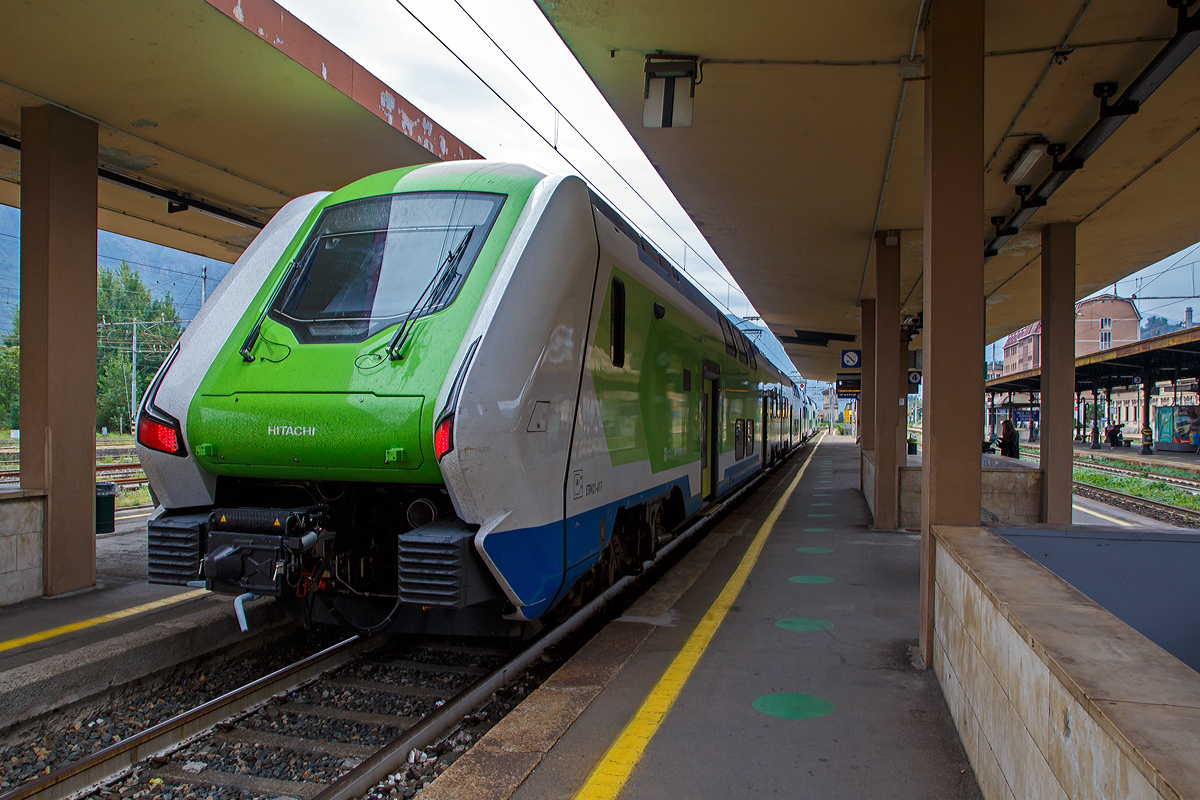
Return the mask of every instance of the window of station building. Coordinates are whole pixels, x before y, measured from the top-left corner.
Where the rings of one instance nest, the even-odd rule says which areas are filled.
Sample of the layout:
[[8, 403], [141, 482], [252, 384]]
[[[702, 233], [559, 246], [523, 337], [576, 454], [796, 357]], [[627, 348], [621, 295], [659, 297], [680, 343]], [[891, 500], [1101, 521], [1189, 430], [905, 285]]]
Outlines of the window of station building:
[[1100, 330], [1111, 330], [1112, 326], [1112, 319], [1103, 317], [1100, 320]]
[[610, 357], [614, 367], [623, 367], [625, 359], [625, 287], [621, 280], [614, 278], [612, 282], [612, 290], [610, 324]]
[[1104, 350], [1111, 348], [1111, 339], [1112, 335], [1111, 330], [1102, 330], [1100, 334], [1100, 349]]

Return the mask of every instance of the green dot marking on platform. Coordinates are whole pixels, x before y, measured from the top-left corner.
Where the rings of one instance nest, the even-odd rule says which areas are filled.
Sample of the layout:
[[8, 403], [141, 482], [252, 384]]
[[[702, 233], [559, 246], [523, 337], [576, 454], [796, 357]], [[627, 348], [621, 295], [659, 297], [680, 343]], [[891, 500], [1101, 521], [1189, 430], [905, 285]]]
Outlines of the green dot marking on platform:
[[827, 493], [826, 493], [814, 493], [810, 496], [817, 497], [827, 497], [831, 495]]
[[787, 719], [810, 719], [824, 716], [833, 712], [835, 707], [831, 701], [818, 696], [800, 693], [777, 693], [762, 696], [753, 701], [752, 705], [755, 710], [770, 716]]
[[789, 631], [810, 632], [815, 632], [828, 630], [833, 628], [834, 624], [830, 621], [813, 618], [788, 618], [779, 620], [774, 624], [778, 627]]
[[827, 518], [833, 516], [832, 514], [828, 513], [812, 513], [807, 515], [810, 517], [817, 518]]
[[803, 531], [806, 532], [831, 532], [832, 529], [826, 528], [804, 528]]
[[825, 502], [818, 502], [816, 503], [811, 503], [810, 506], [816, 507], [831, 506], [833, 503]]
[[790, 582], [804, 584], [824, 584], [833, 582], [833, 578], [828, 576], [812, 575], [800, 575], [791, 577], [788, 579]]
[[[835, 551], [831, 548], [819, 547], [802, 547], [797, 548], [797, 552], [808, 554], [827, 554]], [[812, 529], [815, 530], [823, 530], [821, 529]]]

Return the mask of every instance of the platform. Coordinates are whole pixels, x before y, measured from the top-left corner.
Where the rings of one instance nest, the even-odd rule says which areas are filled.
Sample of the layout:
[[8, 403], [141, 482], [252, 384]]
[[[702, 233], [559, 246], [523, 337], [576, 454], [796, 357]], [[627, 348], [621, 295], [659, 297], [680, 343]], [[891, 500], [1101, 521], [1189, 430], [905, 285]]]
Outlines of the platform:
[[97, 535], [96, 587], [54, 597], [37, 597], [0, 608], [0, 728], [70, 702], [104, 692], [110, 687], [138, 679], [202, 655], [237, 646], [267, 632], [271, 636], [289, 624], [271, 601], [257, 601], [246, 605], [252, 632], [243, 635], [238, 629], [230, 597], [184, 587], [153, 585], [146, 582], [146, 509], [118, 511], [115, 533]]
[[[118, 512], [115, 533], [97, 535], [96, 554], [97, 583], [95, 587], [51, 598], [37, 597], [0, 608], [0, 630], [4, 631], [0, 644], [0, 671], [32, 660], [70, 651], [79, 647], [146, 624], [139, 614], [110, 620], [102, 618], [157, 602], [161, 606], [147, 611], [157, 623], [195, 610], [206, 601], [196, 591], [181, 587], [148, 584], [146, 580], [146, 524], [148, 509]], [[59, 629], [76, 625], [84, 626], [74, 630], [32, 641], [25, 641]]]
[[712, 614], [723, 591], [791, 483], [801, 475], [744, 583], [659, 727], [638, 743], [629, 779], [618, 795], [623, 798], [788, 796], [835, 797], [878, 795], [880, 785], [896, 798], [969, 798], [981, 796], [933, 672], [913, 668], [918, 616], [919, 536], [868, 531], [869, 514], [858, 487], [859, 449], [851, 437], [826, 437], [809, 459], [807, 448], [695, 547], [683, 561], [588, 646], [525, 705], [421, 795], [425, 798], [511, 797], [525, 799], [575, 796], [705, 617]]
[[1103, 441], [1100, 449], [1092, 449], [1089, 442], [1074, 442], [1074, 449], [1077, 458], [1101, 457], [1127, 461], [1137, 464], [1150, 465], [1165, 465], [1196, 472], [1200, 476], [1200, 455], [1195, 453], [1155, 450], [1154, 455], [1139, 455], [1140, 444], [1135, 443], [1129, 447], [1111, 448]]

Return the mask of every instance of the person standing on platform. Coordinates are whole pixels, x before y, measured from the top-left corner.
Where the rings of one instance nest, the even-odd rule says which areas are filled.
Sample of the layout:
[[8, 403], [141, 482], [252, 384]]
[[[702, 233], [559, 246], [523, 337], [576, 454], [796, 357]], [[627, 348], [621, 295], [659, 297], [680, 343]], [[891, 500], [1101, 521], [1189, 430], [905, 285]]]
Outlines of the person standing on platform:
[[1000, 455], [1012, 458], [1019, 458], [1020, 453], [1019, 442], [1019, 437], [1011, 421], [1006, 418], [1002, 424], [1002, 431], [1000, 439]]

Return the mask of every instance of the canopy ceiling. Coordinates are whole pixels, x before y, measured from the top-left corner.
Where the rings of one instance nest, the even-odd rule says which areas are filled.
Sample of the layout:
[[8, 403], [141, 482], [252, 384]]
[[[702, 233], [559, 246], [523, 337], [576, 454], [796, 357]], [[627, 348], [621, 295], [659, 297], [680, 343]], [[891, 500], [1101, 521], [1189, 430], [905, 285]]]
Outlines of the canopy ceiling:
[[[293, 197], [316, 190], [337, 188], [365, 175], [399, 166], [480, 156], [351, 59], [271, 0], [131, 0], [119, 3], [81, 3], [70, 0], [41, 0], [35, 3], [8, 3], [0, 36], [0, 203], [19, 206], [20, 107], [51, 103], [99, 121], [99, 162], [110, 178], [99, 183], [99, 228], [232, 262], [274, 212]], [[208, 215], [194, 209], [169, 214], [167, 200], [153, 189], [183, 194], [228, 214]]]
[[[543, 10], [775, 333], [782, 338], [803, 331], [860, 334], [860, 299], [874, 297], [872, 232], [901, 231], [902, 292], [906, 314], [920, 312], [923, 205], [923, 81], [902, 79], [899, 62], [923, 51], [922, 0], [834, 3], [763, 0], [734, 4], [715, 0], [539, 0]], [[1078, 222], [1077, 296], [1083, 297], [1199, 240], [1200, 121], [1200, 56], [1185, 62], [985, 267], [988, 342], [1038, 319], [1040, 228], [1049, 222]], [[1039, 138], [1071, 147], [1097, 119], [1099, 104], [1092, 91], [1096, 81], [1117, 81], [1123, 90], [1176, 32], [1176, 11], [1159, 0], [1092, 0], [1058, 3], [992, 0], [986, 8], [985, 140], [979, 166], [985, 173], [986, 206], [980, 218], [980, 249], [995, 233], [990, 218], [1014, 212], [1019, 201], [1003, 176], [1029, 143]], [[659, 51], [696, 56], [703, 62], [702, 80], [695, 90], [692, 128], [644, 129], [642, 123], [645, 55]], [[784, 344], [796, 365], [808, 378], [833, 379], [843, 344], [824, 346]], [[1024, 182], [1036, 185], [1050, 172], [1050, 158], [1043, 158]]]

